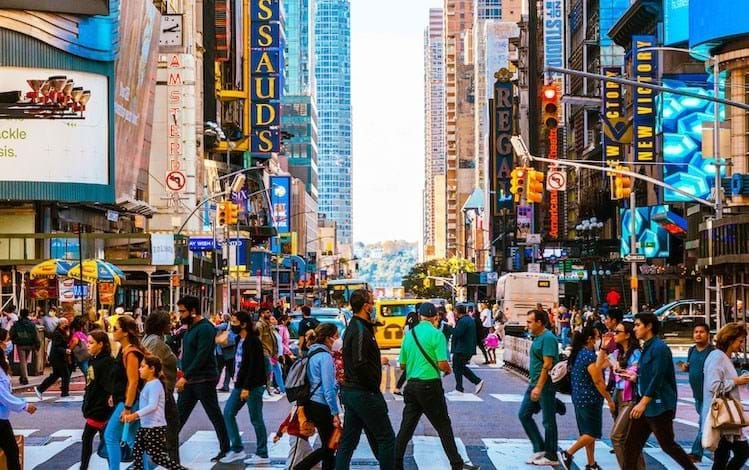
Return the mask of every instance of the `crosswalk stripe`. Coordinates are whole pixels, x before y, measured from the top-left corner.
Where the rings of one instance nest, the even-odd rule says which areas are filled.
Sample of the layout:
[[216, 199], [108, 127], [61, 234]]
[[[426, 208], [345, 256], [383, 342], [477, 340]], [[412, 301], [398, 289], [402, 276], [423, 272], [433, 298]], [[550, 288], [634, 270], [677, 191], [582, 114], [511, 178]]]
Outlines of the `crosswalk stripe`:
[[[518, 403], [522, 402], [524, 394], [491, 394], [491, 396], [503, 402]], [[571, 396], [562, 394], [556, 394], [556, 398], [560, 400], [566, 404], [572, 404]]]
[[[418, 468], [450, 468], [450, 464], [444, 451], [439, 437], [435, 436], [415, 436], [412, 438], [413, 448], [413, 457], [416, 462]], [[469, 458], [464, 444], [460, 438], [456, 438], [455, 441], [459, 452], [465, 463], [471, 463]]]
[[85, 398], [81, 395], [69, 395], [71, 396], [63, 397], [59, 398], [54, 401], [56, 403], [70, 403], [83, 402], [83, 398]]
[[[482, 440], [488, 460], [498, 469], [515, 470], [537, 468], [523, 463], [532, 453], [532, 447], [528, 439], [486, 438]], [[50, 435], [54, 439], [43, 445], [26, 445], [25, 454], [25, 468], [30, 469], [48, 468], [55, 457], [69, 447], [80, 442], [82, 429], [62, 429]], [[180, 446], [181, 463], [189, 468], [210, 468], [210, 458], [219, 452], [217, 437], [213, 430], [202, 430], [196, 432]], [[412, 438], [413, 458], [418, 469], [450, 468], [438, 437], [418, 435]], [[273, 433], [268, 437], [268, 447], [272, 465], [264, 467], [271, 469], [283, 467], [294, 439], [285, 434], [276, 444], [272, 443]], [[611, 445], [606, 441], [597, 441], [595, 457], [599, 465], [604, 469], [618, 468], [615, 455], [610, 453]], [[371, 466], [376, 460], [363, 434], [352, 460], [355, 468], [360, 465]], [[649, 447], [645, 449], [651, 462], [655, 459], [664, 469], [676, 469], [680, 467], [661, 449]], [[107, 462], [94, 452], [91, 459], [90, 468], [107, 468]], [[585, 468], [586, 462], [585, 450], [581, 450], [575, 455], [574, 462], [578, 469]], [[460, 438], [455, 439], [460, 454], [466, 462], [470, 461], [466, 447]], [[699, 469], [711, 469], [712, 463], [711, 459], [703, 458], [702, 464], [696, 464]], [[18, 429], [14, 431], [27, 437], [39, 431], [35, 429]], [[319, 443], [318, 434], [308, 439], [313, 449]], [[563, 440], [559, 442], [560, 448], [565, 449], [572, 445], [573, 441]], [[79, 462], [69, 466], [69, 470], [78, 469]], [[130, 464], [123, 463], [120, 469], [125, 470]]]
[[445, 396], [446, 399], [451, 402], [483, 402], [483, 399], [476, 395], [472, 393], [463, 393], [459, 394], [455, 393], [446, 393]]

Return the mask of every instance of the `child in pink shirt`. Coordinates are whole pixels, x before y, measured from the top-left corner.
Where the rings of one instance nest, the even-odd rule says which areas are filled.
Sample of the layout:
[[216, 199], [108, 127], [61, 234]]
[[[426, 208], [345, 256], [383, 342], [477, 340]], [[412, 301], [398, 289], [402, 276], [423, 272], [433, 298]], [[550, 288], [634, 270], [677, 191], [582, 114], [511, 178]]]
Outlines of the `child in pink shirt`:
[[491, 364], [496, 364], [496, 350], [499, 346], [499, 338], [496, 332], [494, 327], [490, 327], [488, 336], [484, 340], [484, 344], [487, 350], [488, 357]]

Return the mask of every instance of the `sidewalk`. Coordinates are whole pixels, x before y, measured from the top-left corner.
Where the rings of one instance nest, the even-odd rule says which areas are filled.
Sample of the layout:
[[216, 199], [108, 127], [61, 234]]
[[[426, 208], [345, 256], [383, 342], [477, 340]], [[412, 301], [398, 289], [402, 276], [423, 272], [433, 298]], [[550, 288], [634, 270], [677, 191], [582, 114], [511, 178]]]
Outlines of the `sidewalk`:
[[[43, 375], [31, 376], [28, 377], [29, 383], [26, 385], [20, 385], [20, 376], [13, 375], [11, 379], [11, 388], [13, 392], [32, 391], [32, 389], [40, 384], [52, 371], [52, 367], [46, 367]], [[85, 380], [80, 370], [76, 369], [71, 376], [71, 382], [70, 391], [77, 391], [85, 389]], [[58, 391], [60, 386], [59, 380], [57, 383], [50, 387], [49, 391]]]

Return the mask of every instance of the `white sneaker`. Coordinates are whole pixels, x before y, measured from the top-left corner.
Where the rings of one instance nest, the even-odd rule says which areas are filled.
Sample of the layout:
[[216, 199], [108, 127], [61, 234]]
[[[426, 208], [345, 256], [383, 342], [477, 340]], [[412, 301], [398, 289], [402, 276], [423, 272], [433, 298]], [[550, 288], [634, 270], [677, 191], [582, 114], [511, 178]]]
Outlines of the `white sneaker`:
[[245, 464], [252, 465], [266, 465], [270, 464], [271, 460], [268, 456], [264, 458], [256, 455], [252, 455], [251, 457], [245, 460], [244, 461]]
[[34, 387], [34, 391], [38, 399], [41, 401], [43, 400], [43, 397], [42, 392], [39, 391], [38, 387]]
[[463, 396], [464, 394], [465, 393], [457, 390], [452, 390], [454, 391], [448, 392], [444, 395], [449, 396]]
[[483, 388], [485, 383], [484, 380], [482, 380], [476, 385], [475, 390], [475, 392], [473, 392], [477, 395], [480, 394]]
[[545, 456], [545, 451], [541, 451], [533, 454], [527, 459], [525, 463], [531, 465], [536, 460]]
[[545, 452], [542, 456], [534, 460], [531, 464], [535, 466], [552, 466], [556, 467], [560, 465], [559, 461], [557, 460], [549, 460], [549, 459], [545, 457]]
[[220, 463], [224, 463], [226, 464], [245, 459], [247, 456], [244, 451], [235, 452], [230, 450], [224, 457], [219, 460]]

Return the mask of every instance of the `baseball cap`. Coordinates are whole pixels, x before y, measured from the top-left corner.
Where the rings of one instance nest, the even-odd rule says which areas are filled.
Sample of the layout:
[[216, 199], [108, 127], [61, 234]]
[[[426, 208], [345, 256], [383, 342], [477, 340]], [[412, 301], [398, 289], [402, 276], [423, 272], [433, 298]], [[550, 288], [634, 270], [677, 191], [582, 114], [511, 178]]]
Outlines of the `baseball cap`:
[[115, 314], [121, 315], [125, 313], [125, 312], [124, 308], [120, 307], [116, 307], [118, 308], [115, 308]]
[[433, 317], [437, 315], [437, 311], [434, 305], [430, 302], [423, 302], [419, 307], [419, 315], [426, 317]]

